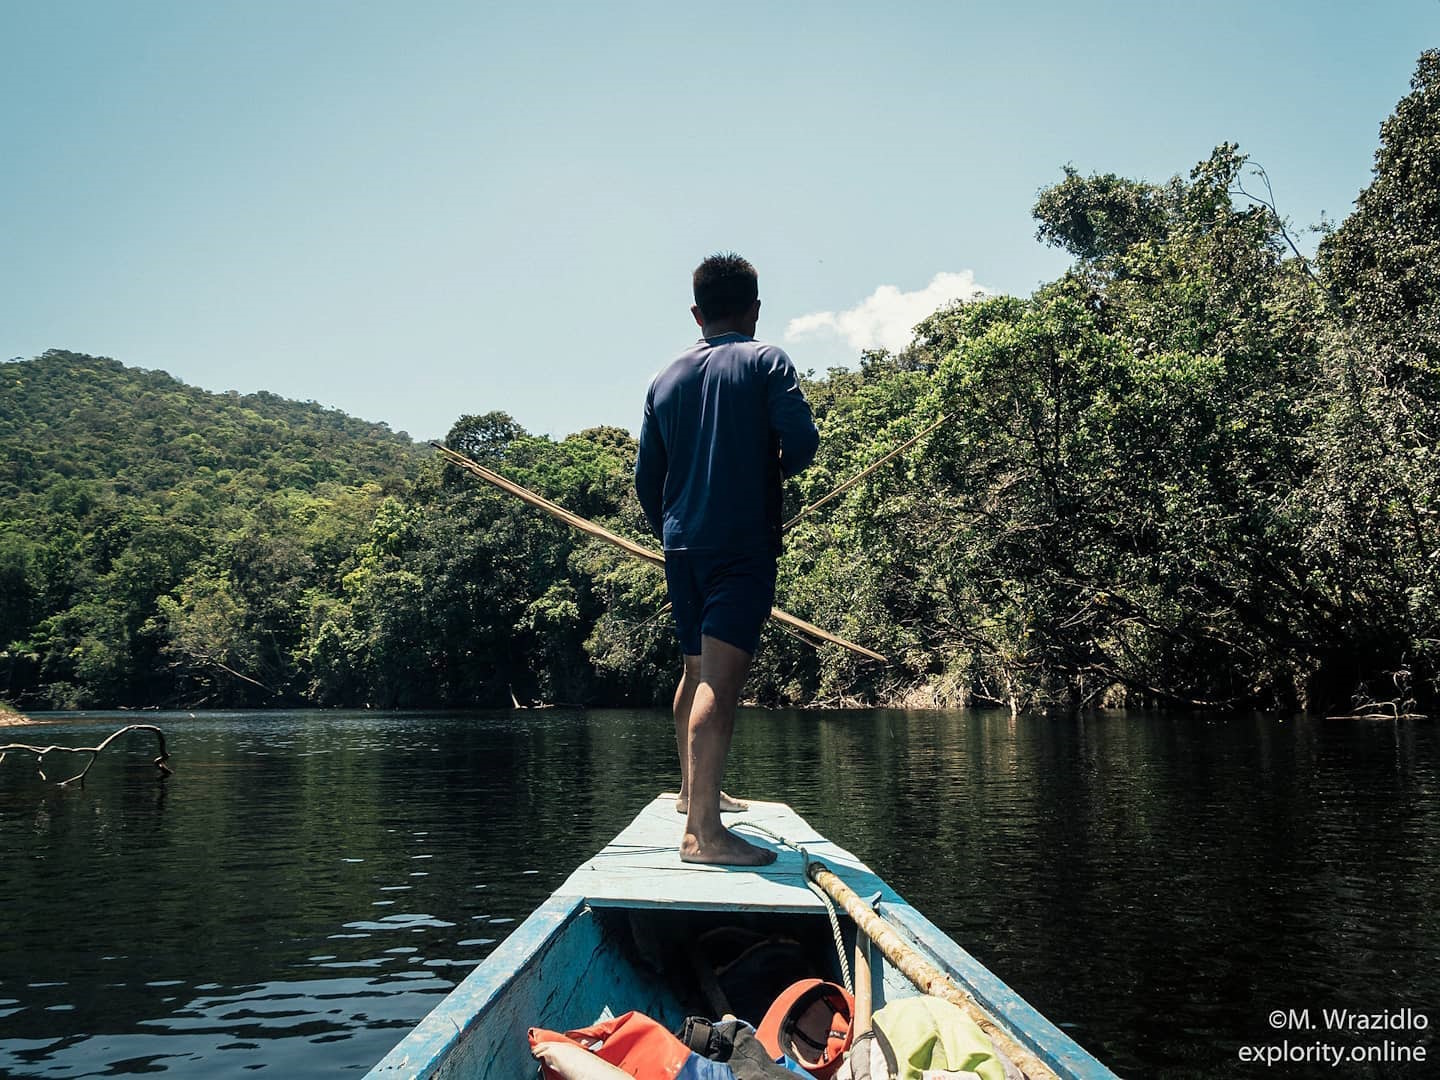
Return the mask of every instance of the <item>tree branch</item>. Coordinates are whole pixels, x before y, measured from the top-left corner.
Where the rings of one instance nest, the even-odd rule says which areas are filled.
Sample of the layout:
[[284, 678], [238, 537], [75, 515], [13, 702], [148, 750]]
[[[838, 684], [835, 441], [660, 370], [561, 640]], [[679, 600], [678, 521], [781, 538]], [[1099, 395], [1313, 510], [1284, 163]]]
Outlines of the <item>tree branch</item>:
[[154, 733], [158, 742], [160, 753], [152, 762], [159, 770], [162, 778], [174, 774], [166, 763], [170, 756], [167, 751], [163, 731], [154, 725], [138, 724], [127, 726], [113, 733], [95, 747], [70, 747], [54, 745], [42, 747], [28, 744], [16, 743], [0, 745], [0, 763], [4, 760], [6, 753], [14, 751], [22, 751], [35, 754], [37, 762], [37, 770], [41, 779], [49, 780], [44, 771], [43, 761], [45, 756], [53, 752], [89, 755], [89, 759], [79, 773], [59, 782], [62, 787], [78, 781], [82, 787], [85, 776], [93, 765], [100, 752], [120, 736], [132, 731], [149, 731]]

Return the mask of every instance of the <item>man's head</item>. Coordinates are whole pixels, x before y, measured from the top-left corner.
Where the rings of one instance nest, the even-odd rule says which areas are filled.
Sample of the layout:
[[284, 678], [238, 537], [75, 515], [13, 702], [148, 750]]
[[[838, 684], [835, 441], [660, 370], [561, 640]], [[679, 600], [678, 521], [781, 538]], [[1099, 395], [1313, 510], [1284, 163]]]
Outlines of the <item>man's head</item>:
[[713, 255], [703, 261], [694, 271], [692, 281], [695, 304], [691, 311], [702, 328], [737, 330], [753, 336], [760, 305], [758, 298], [758, 276], [753, 266], [739, 255], [730, 252]]

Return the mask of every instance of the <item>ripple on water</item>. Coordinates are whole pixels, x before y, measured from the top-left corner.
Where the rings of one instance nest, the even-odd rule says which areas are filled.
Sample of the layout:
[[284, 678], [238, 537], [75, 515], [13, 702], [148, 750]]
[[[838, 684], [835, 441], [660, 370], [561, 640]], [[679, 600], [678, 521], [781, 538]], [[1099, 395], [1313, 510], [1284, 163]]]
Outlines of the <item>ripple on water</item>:
[[356, 1042], [365, 1062], [378, 1060], [399, 1029], [410, 1025], [411, 997], [417, 993], [433, 998], [454, 984], [427, 971], [416, 970], [369, 978], [336, 978], [269, 983], [236, 994], [199, 996], [182, 1002], [168, 1017], [141, 1018], [135, 1031], [117, 1034], [72, 1035], [49, 1039], [19, 1038], [0, 1041], [0, 1074], [18, 1076], [40, 1075], [60, 1077], [94, 1075], [95, 1063], [102, 1063], [106, 1076], [158, 1071], [220, 1077], [241, 1075], [264, 1067], [286, 1077], [331, 1072], [307, 1046]]
[[428, 914], [415, 914], [407, 913], [386, 916], [379, 921], [357, 921], [344, 924], [345, 929], [377, 931], [384, 931], [417, 928], [432, 928], [443, 929], [453, 927], [455, 923], [440, 919]]

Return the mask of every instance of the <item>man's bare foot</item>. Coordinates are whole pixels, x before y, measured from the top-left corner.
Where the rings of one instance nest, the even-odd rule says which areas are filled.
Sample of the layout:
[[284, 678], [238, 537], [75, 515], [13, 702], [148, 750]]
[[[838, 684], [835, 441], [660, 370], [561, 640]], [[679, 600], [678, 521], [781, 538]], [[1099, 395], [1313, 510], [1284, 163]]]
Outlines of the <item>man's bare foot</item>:
[[713, 841], [703, 842], [693, 833], [685, 832], [679, 850], [681, 862], [694, 863], [745, 866], [763, 866], [774, 862], [777, 857], [777, 852], [750, 843], [729, 830], [723, 830]]
[[[749, 803], [730, 796], [722, 791], [719, 798], [719, 808], [722, 813], [740, 813], [749, 810]], [[687, 796], [676, 796], [676, 812], [682, 815], [688, 814], [689, 801]]]

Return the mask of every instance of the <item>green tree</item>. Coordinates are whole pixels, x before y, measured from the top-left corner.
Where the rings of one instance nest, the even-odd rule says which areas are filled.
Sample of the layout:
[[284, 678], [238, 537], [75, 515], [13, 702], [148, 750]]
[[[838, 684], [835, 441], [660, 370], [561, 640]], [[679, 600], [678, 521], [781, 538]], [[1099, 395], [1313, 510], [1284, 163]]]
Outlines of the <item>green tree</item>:
[[1335, 693], [1357, 685], [1356, 698], [1403, 702], [1413, 694], [1440, 697], [1440, 461], [1435, 448], [1440, 437], [1440, 50], [1421, 55], [1410, 92], [1382, 126], [1372, 182], [1358, 197], [1354, 213], [1321, 244], [1318, 262], [1336, 317], [1327, 334], [1326, 409], [1312, 437], [1323, 450], [1323, 462], [1304, 493], [1318, 513], [1307, 542], [1317, 569], [1345, 599], [1346, 619], [1336, 638]]

